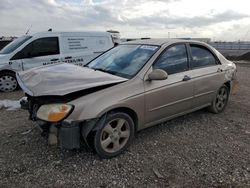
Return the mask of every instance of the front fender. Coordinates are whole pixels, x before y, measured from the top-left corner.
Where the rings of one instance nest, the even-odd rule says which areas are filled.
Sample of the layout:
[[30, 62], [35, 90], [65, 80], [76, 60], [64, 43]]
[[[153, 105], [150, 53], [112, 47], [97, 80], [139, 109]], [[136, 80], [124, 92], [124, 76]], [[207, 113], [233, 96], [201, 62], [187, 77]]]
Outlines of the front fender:
[[0, 71], [16, 71], [7, 63], [3, 63], [1, 64], [0, 65]]

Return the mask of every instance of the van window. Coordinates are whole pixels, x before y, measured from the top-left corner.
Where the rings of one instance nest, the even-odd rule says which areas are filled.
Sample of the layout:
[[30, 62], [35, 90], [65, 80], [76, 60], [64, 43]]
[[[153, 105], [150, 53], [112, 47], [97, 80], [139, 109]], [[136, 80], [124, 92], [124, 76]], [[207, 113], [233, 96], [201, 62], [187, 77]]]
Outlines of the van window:
[[188, 61], [186, 48], [185, 44], [178, 44], [167, 49], [160, 57], [153, 66], [153, 69], [162, 69], [166, 71], [169, 75], [172, 74], [182, 72], [188, 70]]
[[192, 45], [192, 44], [190, 45], [192, 57], [192, 67], [195, 68], [208, 66], [217, 65], [216, 60], [213, 54], [206, 48], [202, 46], [198, 45]]
[[[32, 57], [41, 56], [54, 55], [59, 54], [59, 50], [58, 37], [48, 37], [46, 38], [41, 38], [34, 41], [30, 44], [32, 46], [31, 51], [31, 55]], [[28, 50], [30, 50], [29, 48]]]
[[58, 37], [48, 37], [44, 38], [41, 38], [33, 41], [29, 44], [22, 50], [16, 54], [15, 54], [13, 58], [11, 58], [12, 60], [28, 58], [42, 56], [54, 55], [59, 54], [59, 46]]

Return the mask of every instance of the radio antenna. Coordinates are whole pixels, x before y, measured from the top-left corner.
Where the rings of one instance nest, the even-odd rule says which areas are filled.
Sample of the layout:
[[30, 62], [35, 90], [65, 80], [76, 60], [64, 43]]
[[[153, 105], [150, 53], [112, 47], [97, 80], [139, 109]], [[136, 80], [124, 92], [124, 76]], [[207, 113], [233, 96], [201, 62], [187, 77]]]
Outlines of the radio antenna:
[[32, 27], [32, 24], [28, 29], [26, 33], [24, 34], [27, 35]]

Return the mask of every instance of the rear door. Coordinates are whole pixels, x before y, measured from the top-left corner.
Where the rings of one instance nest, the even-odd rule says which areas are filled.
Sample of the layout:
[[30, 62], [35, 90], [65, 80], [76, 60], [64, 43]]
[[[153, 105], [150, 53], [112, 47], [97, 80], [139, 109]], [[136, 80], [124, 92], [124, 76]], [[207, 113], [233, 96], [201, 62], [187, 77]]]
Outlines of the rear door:
[[50, 64], [54, 64], [60, 62], [60, 57], [59, 42], [58, 37], [46, 37], [44, 38], [40, 38], [33, 41], [29, 44], [20, 52], [21, 56], [23, 55], [22, 62], [24, 71], [31, 68]]
[[190, 44], [191, 63], [191, 67], [193, 71], [192, 76], [192, 78], [194, 82], [194, 95], [193, 108], [201, 107], [201, 106], [210, 104], [216, 92], [223, 83], [224, 77], [224, 73], [221, 64], [216, 56], [211, 50], [204, 46], [199, 44]]
[[165, 70], [168, 74], [168, 78], [165, 80], [144, 81], [146, 110], [145, 114], [146, 123], [150, 123], [154, 122], [177, 115], [186, 111], [190, 110], [193, 96], [193, 83], [190, 78], [192, 73], [189, 69], [189, 62], [187, 53], [187, 49], [185, 44], [177, 44], [167, 48], [160, 56], [158, 60], [153, 64], [152, 69], [161, 69]]

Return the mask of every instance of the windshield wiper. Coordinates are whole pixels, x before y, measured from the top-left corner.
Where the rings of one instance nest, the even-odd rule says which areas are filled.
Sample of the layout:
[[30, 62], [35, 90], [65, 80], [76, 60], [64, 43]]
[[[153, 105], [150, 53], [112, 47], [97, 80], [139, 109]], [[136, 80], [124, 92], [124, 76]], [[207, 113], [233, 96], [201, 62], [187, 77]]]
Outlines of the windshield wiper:
[[95, 70], [95, 71], [99, 71], [107, 73], [114, 75], [116, 75], [116, 72], [108, 70], [106, 70], [102, 68], [91, 68]]

